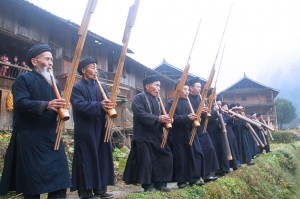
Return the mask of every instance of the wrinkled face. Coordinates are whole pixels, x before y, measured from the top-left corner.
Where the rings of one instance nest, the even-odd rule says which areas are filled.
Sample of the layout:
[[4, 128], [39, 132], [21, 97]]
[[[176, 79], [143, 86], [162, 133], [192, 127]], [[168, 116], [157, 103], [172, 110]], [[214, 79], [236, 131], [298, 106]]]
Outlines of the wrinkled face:
[[186, 99], [188, 97], [189, 93], [189, 88], [186, 84], [181, 91], [180, 96], [181, 98], [185, 98]]
[[234, 112], [237, 113], [241, 114], [242, 112], [242, 110], [238, 109], [233, 109]]
[[198, 82], [194, 84], [195, 85], [190, 86], [190, 93], [193, 95], [199, 95], [201, 91], [201, 84]]
[[52, 75], [53, 58], [51, 52], [44, 52], [31, 59], [32, 64], [35, 70], [43, 76], [50, 85], [52, 85], [52, 81], [50, 75], [50, 71]]
[[225, 104], [222, 106], [222, 110], [223, 109], [226, 111], [228, 111], [228, 106], [229, 105]]
[[145, 87], [146, 91], [150, 93], [151, 95], [156, 97], [159, 93], [160, 91], [160, 81], [155, 81], [155, 82], [148, 84], [145, 85]]
[[84, 79], [89, 80], [95, 80], [98, 74], [97, 68], [97, 64], [96, 63], [92, 63], [88, 65], [82, 69], [82, 72]]
[[53, 64], [53, 60], [52, 53], [47, 51], [47, 52], [40, 53], [40, 54], [35, 57], [31, 59], [31, 62], [34, 67], [37, 71], [40, 70], [45, 70], [43, 69], [49, 70], [47, 69], [52, 69]]
[[250, 117], [253, 119], [257, 119], [257, 118], [256, 114], [255, 114]]

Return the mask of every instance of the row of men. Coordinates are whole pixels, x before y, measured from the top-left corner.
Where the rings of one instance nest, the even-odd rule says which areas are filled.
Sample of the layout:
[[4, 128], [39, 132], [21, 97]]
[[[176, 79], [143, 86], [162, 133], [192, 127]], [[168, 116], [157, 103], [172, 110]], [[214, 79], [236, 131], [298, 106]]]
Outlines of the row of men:
[[[46, 44], [38, 44], [30, 48], [26, 56], [27, 63], [33, 70], [17, 77], [12, 90], [14, 97], [13, 133], [5, 157], [5, 162], [0, 185], [0, 194], [3, 195], [14, 190], [18, 193], [23, 193], [24, 198], [40, 198], [40, 194], [48, 193], [48, 198], [66, 198], [66, 190], [71, 187], [71, 191], [78, 191], [78, 195], [82, 198], [113, 198], [112, 194], [107, 193], [107, 185], [114, 185], [114, 172], [111, 142], [104, 143], [106, 112], [114, 107], [112, 102], [103, 98], [96, 81], [97, 74], [97, 60], [92, 57], [85, 58], [78, 64], [78, 73], [82, 75], [82, 80], [74, 85], [71, 96], [71, 102], [74, 119], [74, 154], [72, 166], [72, 177], [70, 177], [67, 159], [62, 141], [57, 151], [52, 150], [56, 139], [57, 115], [58, 109], [66, 106], [66, 101], [62, 99], [56, 99], [50, 75], [52, 71], [53, 59], [50, 47]], [[196, 118], [195, 114], [191, 114], [186, 102], [186, 98], [191, 91], [190, 98], [194, 108], [198, 107], [200, 100], [199, 95], [201, 88], [199, 82], [186, 86], [182, 92], [174, 117], [174, 121], [167, 115], [162, 115], [162, 107], [157, 97], [160, 90], [159, 76], [144, 78], [143, 82], [145, 91], [135, 96], [132, 103], [133, 117], [133, 138], [131, 150], [124, 175], [125, 183], [140, 183], [146, 191], [152, 191], [156, 189], [163, 191], [168, 191], [167, 182], [176, 181], [181, 188], [188, 184], [201, 184], [199, 178], [209, 179], [213, 172], [221, 170], [216, 151], [209, 134], [204, 132], [199, 128], [192, 146], [188, 145], [186, 141], [189, 137], [192, 121]], [[162, 139], [164, 123], [173, 123], [173, 128], [165, 147], [161, 149], [160, 144]], [[236, 164], [245, 162], [242, 158], [237, 155]], [[107, 89], [103, 83], [102, 87], [108, 97]]]
[[[195, 113], [202, 99], [200, 94], [201, 88], [201, 84], [199, 78], [195, 78], [186, 83], [180, 94], [173, 119], [168, 116], [162, 114], [163, 106], [158, 98], [160, 90], [160, 83], [159, 76], [151, 76], [144, 79], [143, 82], [145, 91], [135, 96], [132, 102], [133, 118], [133, 137], [131, 149], [127, 162], [124, 175], [124, 181], [128, 184], [141, 184], [145, 191], [154, 191], [158, 190], [168, 192], [167, 182], [177, 182], [178, 188], [183, 188], [189, 185], [203, 185], [205, 181], [217, 180], [217, 176], [222, 176], [230, 172], [230, 168], [236, 170], [242, 167], [242, 164], [253, 165], [252, 159], [263, 152], [263, 148], [256, 145], [255, 139], [251, 135], [245, 121], [233, 117], [225, 112], [229, 108], [227, 104], [219, 102], [212, 108], [206, 129], [205, 120], [208, 110], [204, 107], [201, 117], [201, 125], [197, 129], [192, 145], [190, 142], [193, 123], [197, 116]], [[162, 148], [161, 145], [163, 134], [163, 128], [166, 123], [172, 123], [173, 127], [170, 131], [168, 141], [166, 146]], [[223, 114], [227, 137], [221, 131], [219, 114]], [[243, 107], [235, 105], [231, 105], [231, 109], [239, 114], [243, 114]], [[232, 158], [228, 159], [229, 154], [226, 153], [225, 140], [228, 136], [228, 140]], [[263, 133], [255, 126], [257, 135], [262, 139]], [[173, 100], [170, 100], [166, 107], [167, 113], [172, 105]], [[266, 143], [265, 151], [270, 152], [268, 143]], [[255, 119], [255, 113], [251, 115]]]

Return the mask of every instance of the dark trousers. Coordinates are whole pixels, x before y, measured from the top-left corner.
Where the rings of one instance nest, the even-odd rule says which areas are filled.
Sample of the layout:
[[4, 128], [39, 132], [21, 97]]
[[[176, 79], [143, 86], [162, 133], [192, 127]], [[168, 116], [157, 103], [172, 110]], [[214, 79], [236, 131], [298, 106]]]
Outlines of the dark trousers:
[[[66, 197], [66, 189], [60, 189], [62, 190], [58, 190], [53, 192], [49, 192], [48, 195], [48, 199], [65, 199]], [[40, 194], [23, 194], [24, 198], [25, 199], [40, 199]]]

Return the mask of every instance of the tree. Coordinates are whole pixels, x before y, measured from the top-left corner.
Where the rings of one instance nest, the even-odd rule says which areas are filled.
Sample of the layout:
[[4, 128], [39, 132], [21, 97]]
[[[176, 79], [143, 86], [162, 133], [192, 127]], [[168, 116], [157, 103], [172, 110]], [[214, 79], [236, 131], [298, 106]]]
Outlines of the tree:
[[296, 118], [296, 109], [291, 102], [285, 99], [279, 98], [275, 100], [275, 104], [277, 115], [278, 125], [279, 123], [280, 129], [284, 123], [285, 124], [286, 124], [290, 122], [294, 119]]

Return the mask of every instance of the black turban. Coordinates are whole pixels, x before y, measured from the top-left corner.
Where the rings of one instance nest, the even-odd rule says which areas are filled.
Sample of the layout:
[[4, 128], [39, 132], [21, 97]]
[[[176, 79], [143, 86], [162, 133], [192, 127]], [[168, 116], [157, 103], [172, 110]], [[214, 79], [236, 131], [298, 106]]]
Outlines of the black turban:
[[81, 70], [86, 66], [92, 63], [97, 63], [97, 61], [95, 57], [91, 56], [88, 57], [80, 61], [78, 66], [77, 70], [80, 75], [83, 75]]
[[191, 86], [195, 84], [196, 83], [200, 83], [200, 79], [197, 77], [195, 77], [193, 78], [188, 81], [188, 85]]
[[258, 119], [262, 114], [260, 113], [258, 113], [256, 115]]
[[160, 81], [160, 79], [159, 75], [150, 75], [152, 76], [145, 77], [143, 80], [143, 85], [145, 88], [145, 85], [158, 81]]
[[[178, 80], [177, 79], [177, 83], [175, 85], [174, 90], [176, 90], [177, 86], [180, 82], [181, 78]], [[184, 83], [184, 87], [185, 85], [189, 86], [189, 83], [187, 81]]]
[[44, 52], [48, 52], [47, 51], [51, 52], [51, 48], [46, 44], [37, 44], [33, 46], [32, 46], [27, 53], [26, 58], [27, 65], [31, 68], [33, 68], [33, 66], [31, 60], [31, 59]]

